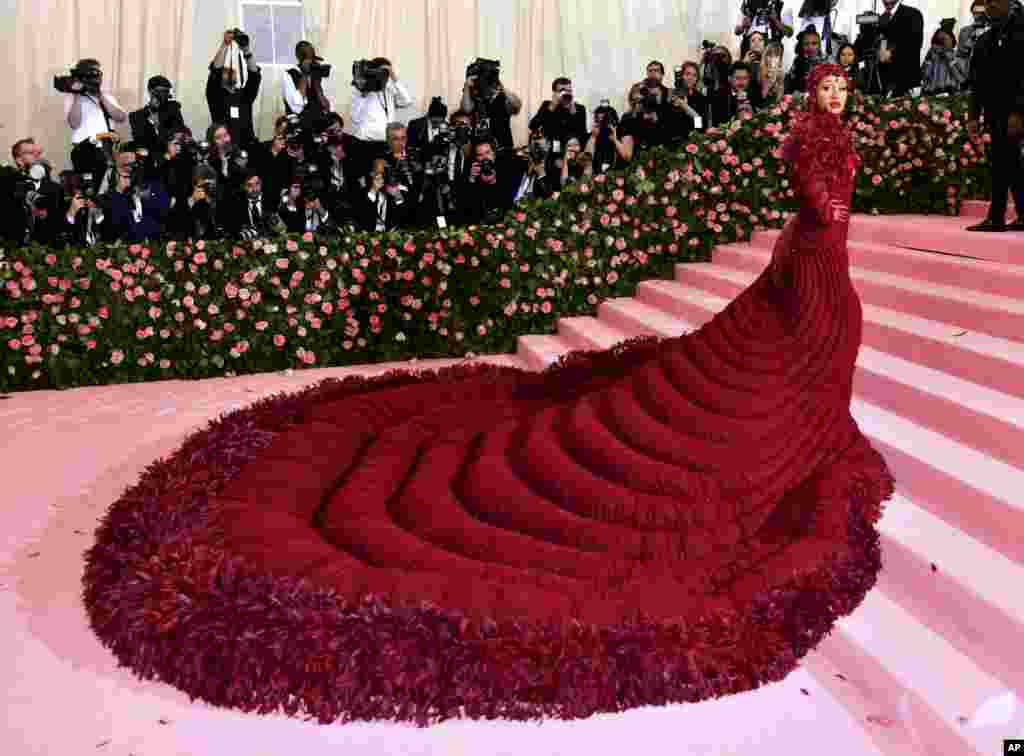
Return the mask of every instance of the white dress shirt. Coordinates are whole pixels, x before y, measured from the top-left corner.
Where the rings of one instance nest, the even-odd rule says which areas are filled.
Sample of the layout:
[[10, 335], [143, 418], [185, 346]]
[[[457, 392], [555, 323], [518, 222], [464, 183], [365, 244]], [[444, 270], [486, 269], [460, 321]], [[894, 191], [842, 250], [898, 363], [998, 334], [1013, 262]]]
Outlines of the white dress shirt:
[[387, 201], [385, 191], [371, 191], [366, 194], [376, 208], [376, 218], [375, 231], [380, 232], [386, 230], [387, 208]]
[[413, 102], [410, 94], [401, 83], [389, 81], [383, 92], [372, 92], [364, 94], [354, 89], [351, 111], [351, 121], [354, 136], [359, 140], [382, 142], [386, 140], [386, 128], [388, 123], [395, 122], [398, 109], [411, 106]]
[[[110, 131], [115, 122], [111, 115], [111, 123], [109, 127], [97, 96], [80, 94], [81, 106], [80, 104], [81, 118], [79, 126], [72, 131], [71, 142], [76, 145], [83, 141], [90, 139], [101, 133]], [[66, 94], [64, 105], [65, 120], [67, 120], [73, 105], [75, 95]], [[120, 109], [123, 110], [115, 98], [109, 93], [104, 93], [107, 98]]]

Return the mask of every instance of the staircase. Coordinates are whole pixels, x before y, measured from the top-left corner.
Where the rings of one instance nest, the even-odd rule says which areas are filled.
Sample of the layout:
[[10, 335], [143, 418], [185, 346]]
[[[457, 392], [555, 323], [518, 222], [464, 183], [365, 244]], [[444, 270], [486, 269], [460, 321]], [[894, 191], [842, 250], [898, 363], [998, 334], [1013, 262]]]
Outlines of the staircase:
[[[884, 565], [877, 588], [802, 665], [826, 695], [845, 710], [859, 737], [832, 739], [829, 753], [864, 754], [863, 735], [885, 756], [1002, 753], [1001, 738], [1024, 737], [1024, 401], [1024, 234], [972, 234], [964, 231], [965, 218], [855, 216], [850, 233], [851, 274], [864, 306], [864, 339], [858, 363], [852, 411], [859, 425], [890, 463], [899, 488], [880, 522]], [[557, 335], [520, 336], [517, 357], [531, 369], [542, 369], [572, 349], [604, 349], [635, 335], [677, 336], [700, 327], [757, 277], [767, 264], [778, 231], [757, 233], [751, 243], [717, 247], [711, 263], [677, 265], [674, 279], [642, 282], [634, 297], [603, 302], [595, 316], [560, 319]], [[983, 215], [986, 209], [975, 202], [964, 209], [971, 218]]]

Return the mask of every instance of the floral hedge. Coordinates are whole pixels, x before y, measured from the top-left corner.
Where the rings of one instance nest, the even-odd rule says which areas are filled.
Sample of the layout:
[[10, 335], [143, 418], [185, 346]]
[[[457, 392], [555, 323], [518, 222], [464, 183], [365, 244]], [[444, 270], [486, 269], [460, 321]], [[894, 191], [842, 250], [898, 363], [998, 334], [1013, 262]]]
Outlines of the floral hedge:
[[[800, 101], [786, 98], [774, 109], [696, 137], [676, 152], [653, 151], [627, 170], [594, 179], [512, 213], [499, 226], [384, 234], [355, 234], [321, 243], [308, 236], [273, 241], [168, 243], [57, 251], [40, 247], [0, 250], [0, 392], [177, 378], [197, 378], [279, 370], [512, 351], [518, 334], [553, 332], [559, 317], [592, 313], [603, 299], [630, 295], [641, 280], [670, 275], [675, 263], [707, 259], [715, 244], [747, 239], [756, 228], [778, 226], [795, 203], [778, 150]], [[988, 180], [983, 145], [968, 140], [964, 98], [909, 99], [887, 102], [858, 98], [852, 102], [850, 116], [864, 161], [854, 208], [871, 212], [956, 213], [962, 199], [977, 196]]]

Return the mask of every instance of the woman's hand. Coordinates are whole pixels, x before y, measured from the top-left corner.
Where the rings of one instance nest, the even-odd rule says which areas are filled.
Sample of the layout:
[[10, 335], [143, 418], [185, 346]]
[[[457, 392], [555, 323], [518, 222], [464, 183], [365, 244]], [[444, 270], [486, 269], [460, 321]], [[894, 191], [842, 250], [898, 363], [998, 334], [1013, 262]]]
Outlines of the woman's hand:
[[837, 200], [832, 200], [831, 203], [833, 220], [837, 222], [845, 222], [849, 221], [850, 215], [849, 207], [843, 203]]

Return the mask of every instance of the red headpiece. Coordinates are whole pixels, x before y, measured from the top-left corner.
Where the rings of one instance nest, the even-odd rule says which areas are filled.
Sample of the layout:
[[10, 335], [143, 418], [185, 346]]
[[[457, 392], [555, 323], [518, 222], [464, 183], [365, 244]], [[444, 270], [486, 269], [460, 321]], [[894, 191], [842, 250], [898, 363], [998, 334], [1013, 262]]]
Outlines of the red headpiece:
[[845, 165], [848, 159], [858, 160], [851, 136], [840, 118], [819, 108], [817, 102], [817, 90], [822, 80], [830, 76], [842, 77], [849, 83], [847, 72], [837, 64], [821, 64], [815, 67], [807, 79], [806, 90], [806, 100], [803, 112], [794, 114], [789, 133], [782, 147], [782, 155], [786, 161], [795, 163], [803, 159], [814, 173], [835, 169], [836, 166]]

